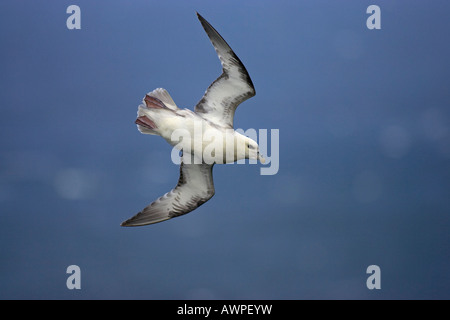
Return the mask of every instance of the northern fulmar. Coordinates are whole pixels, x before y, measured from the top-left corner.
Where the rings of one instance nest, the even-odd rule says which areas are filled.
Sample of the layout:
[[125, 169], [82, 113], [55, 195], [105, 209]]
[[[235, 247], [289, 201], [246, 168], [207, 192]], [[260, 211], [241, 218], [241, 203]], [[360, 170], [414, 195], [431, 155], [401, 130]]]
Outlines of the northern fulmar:
[[241, 61], [222, 37], [201, 15], [197, 13], [199, 19], [217, 53], [222, 65], [222, 74], [209, 86], [201, 99], [195, 107], [194, 111], [178, 108], [169, 94], [165, 89], [159, 88], [145, 95], [142, 103], [138, 108], [138, 115], [135, 123], [142, 134], [158, 135], [164, 138], [167, 142], [181, 151], [180, 176], [177, 184], [174, 189], [157, 199], [134, 216], [123, 222], [120, 226], [141, 226], [160, 222], [189, 213], [212, 198], [215, 192], [213, 181], [212, 170], [214, 164], [230, 163], [243, 159], [253, 159], [264, 163], [264, 157], [260, 155], [258, 143], [233, 129], [233, 121], [235, 110], [239, 104], [255, 95], [255, 89], [248, 73]]

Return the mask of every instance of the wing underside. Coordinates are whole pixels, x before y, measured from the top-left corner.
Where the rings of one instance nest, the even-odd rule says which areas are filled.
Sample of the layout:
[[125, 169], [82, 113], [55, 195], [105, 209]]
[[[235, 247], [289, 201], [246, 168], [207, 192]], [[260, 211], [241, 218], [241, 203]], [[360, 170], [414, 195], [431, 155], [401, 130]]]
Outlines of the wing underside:
[[222, 126], [232, 128], [234, 115], [237, 106], [244, 101], [255, 95], [255, 90], [250, 77], [245, 67], [241, 61], [226, 42], [220, 35], [202, 16], [197, 13], [199, 19], [218, 55], [222, 65], [222, 74], [209, 86], [204, 95], [195, 108], [195, 112], [206, 119]]
[[120, 226], [141, 226], [160, 222], [182, 215], [186, 214], [197, 208], [211, 198], [214, 194], [214, 188], [212, 170], [213, 165], [205, 164], [185, 164], [183, 161], [180, 166], [180, 176], [176, 187], [150, 204], [137, 214], [131, 218], [123, 222]]

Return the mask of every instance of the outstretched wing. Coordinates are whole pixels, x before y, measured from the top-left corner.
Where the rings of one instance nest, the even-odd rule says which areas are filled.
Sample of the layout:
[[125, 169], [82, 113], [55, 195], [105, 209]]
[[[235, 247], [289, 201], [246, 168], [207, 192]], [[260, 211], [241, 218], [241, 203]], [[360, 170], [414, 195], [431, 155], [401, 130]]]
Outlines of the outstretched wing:
[[212, 171], [213, 165], [205, 164], [187, 164], [182, 162], [180, 166], [180, 175], [177, 186], [172, 190], [156, 200], [133, 217], [123, 222], [120, 226], [141, 226], [164, 221], [190, 212], [209, 200], [214, 194], [214, 189]]
[[195, 112], [204, 118], [221, 126], [232, 128], [234, 115], [236, 109], [239, 104], [255, 95], [255, 89], [248, 73], [245, 67], [227, 43], [220, 35], [201, 15], [197, 13], [199, 19], [218, 55], [222, 65], [222, 74], [209, 86], [204, 95], [195, 107]]

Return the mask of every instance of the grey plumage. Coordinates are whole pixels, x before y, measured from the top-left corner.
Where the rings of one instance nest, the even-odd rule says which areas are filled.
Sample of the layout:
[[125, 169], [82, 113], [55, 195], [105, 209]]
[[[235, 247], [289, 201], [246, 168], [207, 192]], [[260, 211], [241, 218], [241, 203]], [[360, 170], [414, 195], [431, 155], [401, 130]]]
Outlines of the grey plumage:
[[197, 13], [199, 19], [212, 43], [218, 55], [222, 65], [222, 74], [209, 86], [204, 95], [195, 107], [195, 112], [210, 121], [221, 125], [228, 128], [233, 128], [233, 121], [235, 110], [239, 104], [255, 95], [255, 90], [250, 77], [245, 67], [241, 61], [226, 42], [220, 35], [202, 16]]
[[180, 167], [180, 176], [176, 187], [172, 190], [156, 200], [133, 217], [123, 222], [121, 226], [141, 226], [164, 221], [187, 213], [195, 209], [210, 199], [214, 195], [215, 191], [213, 181], [212, 171], [213, 165], [203, 164], [188, 164], [182, 159]]

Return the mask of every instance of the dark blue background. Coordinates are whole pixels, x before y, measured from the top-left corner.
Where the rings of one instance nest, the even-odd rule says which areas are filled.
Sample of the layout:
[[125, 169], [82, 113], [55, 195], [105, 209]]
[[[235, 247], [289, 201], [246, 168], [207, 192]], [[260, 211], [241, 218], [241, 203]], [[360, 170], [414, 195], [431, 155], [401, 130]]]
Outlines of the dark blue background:
[[[450, 89], [449, 1], [86, 1], [11, 1], [0, 1], [0, 299], [108, 299], [112, 298], [179, 299], [205, 298], [226, 299], [301, 299], [305, 298], [420, 299], [450, 298]], [[258, 94], [240, 106], [236, 113], [235, 128], [280, 129], [280, 171], [274, 176], [259, 176], [259, 165], [223, 165], [214, 167], [216, 196], [193, 213], [160, 224], [139, 228], [120, 228], [120, 223], [175, 186], [179, 170], [170, 160], [171, 147], [161, 138], [139, 134], [134, 123], [137, 107], [145, 93], [161, 86], [167, 89], [180, 107], [193, 107], [220, 72], [220, 63], [194, 12], [198, 11], [221, 33], [248, 68]], [[373, 3], [381, 6], [381, 30], [366, 29], [366, 8]], [[66, 268], [73, 263], [81, 267], [81, 290], [66, 289]], [[381, 290], [366, 289], [366, 268], [373, 264], [381, 267]], [[67, 7], [73, 3], [81, 7], [81, 30], [66, 29]]]

